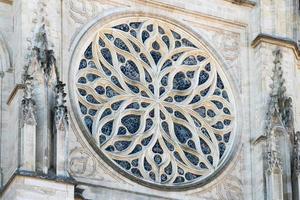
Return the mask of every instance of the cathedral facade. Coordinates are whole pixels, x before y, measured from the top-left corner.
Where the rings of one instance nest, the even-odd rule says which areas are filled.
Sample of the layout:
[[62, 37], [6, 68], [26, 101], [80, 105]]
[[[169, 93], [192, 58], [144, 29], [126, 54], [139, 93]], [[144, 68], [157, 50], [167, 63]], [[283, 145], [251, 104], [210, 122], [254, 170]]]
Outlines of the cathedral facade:
[[81, 200], [114, 199], [134, 200], [300, 200], [300, 94], [300, 23], [300, 0], [77, 0], [0, 0], [0, 200]]

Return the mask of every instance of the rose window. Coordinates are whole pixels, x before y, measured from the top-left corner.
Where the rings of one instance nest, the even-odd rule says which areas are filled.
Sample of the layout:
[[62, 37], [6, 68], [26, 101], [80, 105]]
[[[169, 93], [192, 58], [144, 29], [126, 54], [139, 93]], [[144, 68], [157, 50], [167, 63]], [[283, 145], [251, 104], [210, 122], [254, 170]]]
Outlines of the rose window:
[[82, 53], [82, 57], [79, 59], [76, 77], [76, 98], [80, 118], [87, 134], [104, 157], [106, 161], [132, 178], [139, 181], [156, 185], [175, 186], [188, 185], [203, 180], [215, 172], [228, 156], [234, 139], [235, 116], [233, 97], [227, 80], [219, 64], [201, 41], [181, 28], [168, 22], [147, 17], [132, 17], [110, 22], [99, 29]]

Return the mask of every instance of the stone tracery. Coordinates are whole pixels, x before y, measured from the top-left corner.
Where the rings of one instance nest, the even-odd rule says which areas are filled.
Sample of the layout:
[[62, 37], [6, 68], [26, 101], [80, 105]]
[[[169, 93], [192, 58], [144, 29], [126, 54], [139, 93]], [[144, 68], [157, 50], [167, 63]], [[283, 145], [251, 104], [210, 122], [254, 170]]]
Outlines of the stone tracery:
[[167, 185], [179, 185], [186, 184], [201, 180], [207, 177], [216, 170], [229, 152], [234, 135], [235, 112], [230, 89], [218, 64], [210, 53], [198, 41], [181, 29], [169, 23], [154, 19], [141, 17], [127, 19], [109, 24], [104, 27], [96, 34], [94, 39], [83, 53], [76, 77], [78, 104], [80, 115], [87, 130], [95, 140], [101, 151], [120, 168], [130, 174], [151, 183]]

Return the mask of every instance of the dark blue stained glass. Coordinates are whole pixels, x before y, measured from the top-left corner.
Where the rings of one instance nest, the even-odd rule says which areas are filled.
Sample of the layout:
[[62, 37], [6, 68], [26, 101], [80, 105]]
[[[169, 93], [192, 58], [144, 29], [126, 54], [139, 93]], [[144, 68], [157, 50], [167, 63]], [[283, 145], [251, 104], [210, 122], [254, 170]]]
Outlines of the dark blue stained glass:
[[112, 112], [110, 108], [106, 108], [102, 114], [100, 119], [101, 119], [111, 114], [112, 114]]
[[141, 116], [137, 115], [133, 115], [132, 113], [132, 115], [128, 115], [123, 117], [121, 120], [122, 124], [126, 127], [129, 132], [129, 133], [133, 134], [136, 133], [140, 126], [140, 120]]
[[229, 115], [230, 114], [231, 114], [228, 108], [224, 107], [226, 108], [223, 108], [223, 111], [224, 113]]
[[98, 43], [101, 47], [105, 47], [105, 43], [102, 39], [102, 38], [99, 37]]
[[227, 92], [226, 91], [222, 91], [222, 95], [224, 99], [225, 98], [229, 103], [229, 98]]
[[152, 126], [153, 124], [153, 120], [149, 118], [147, 119], [146, 120], [146, 124], [144, 132], [145, 130], [145, 132], [149, 130]]
[[192, 47], [197, 48], [194, 44], [185, 38], [184, 38], [181, 40], [183, 45], [187, 47]]
[[190, 139], [190, 141], [189, 139], [187, 143], [190, 148], [195, 149], [196, 149], [196, 146], [194, 141]]
[[167, 181], [167, 175], [166, 174], [162, 174], [161, 177], [161, 181], [163, 182]]
[[201, 130], [201, 132], [211, 140], [210, 136], [206, 128], [202, 127]]
[[117, 86], [122, 89], [123, 89], [123, 88], [120, 83], [117, 77], [113, 76], [112, 75], [111, 80], [116, 86]]
[[[150, 104], [151, 103], [142, 102], [141, 105], [144, 109], [145, 108], [149, 106]], [[142, 90], [142, 92], [143, 92], [143, 91]]]
[[87, 61], [84, 59], [83, 59], [80, 61], [79, 70], [87, 67]]
[[129, 31], [129, 26], [126, 24], [121, 24], [116, 26], [115, 26], [112, 28], [118, 29], [122, 31], [127, 32]]
[[164, 29], [160, 26], [158, 26], [158, 30], [160, 34], [165, 34], [165, 33]]
[[194, 122], [195, 126], [199, 128], [202, 126], [201, 124], [196, 118], [192, 117]]
[[196, 72], [192, 71], [189, 71], [187, 72], [186, 73], [187, 77], [189, 78], [193, 78], [194, 77], [194, 73]]
[[226, 145], [224, 143], [220, 142], [218, 146], [219, 146], [220, 155], [220, 159], [222, 157], [226, 149]]
[[206, 116], [206, 108], [203, 106], [200, 107], [194, 110], [202, 117], [205, 118]]
[[211, 152], [211, 150], [207, 144], [204, 140], [200, 138], [200, 143], [202, 151], [204, 154], [210, 154]]
[[94, 61], [89, 61], [88, 64], [89, 67], [92, 68], [97, 69], [96, 64], [95, 65]]
[[130, 141], [116, 141], [114, 144], [115, 148], [119, 151], [122, 151], [128, 148], [131, 143]]
[[111, 152], [115, 151], [115, 148], [111, 145], [109, 146], [104, 150]]
[[196, 65], [197, 64], [197, 60], [196, 60], [195, 56], [190, 56], [186, 58], [185, 58], [183, 62], [182, 63], [182, 64], [187, 65]]
[[221, 89], [224, 89], [224, 85], [218, 73], [217, 76], [217, 87]]
[[184, 151], [184, 153], [186, 157], [192, 164], [197, 166], [199, 162], [199, 158], [193, 154], [189, 153]]
[[174, 151], [173, 154], [176, 159], [181, 162], [184, 163], [181, 157], [177, 151]]
[[216, 106], [218, 109], [222, 109], [223, 108], [223, 104], [220, 102], [216, 100], [212, 100], [212, 101]]
[[189, 129], [184, 126], [180, 124], [174, 123], [174, 131], [177, 138], [182, 144], [186, 143], [186, 141], [192, 137], [192, 134]]
[[161, 110], [160, 113], [160, 118], [163, 120], [167, 119], [166, 118], [163, 112]]
[[159, 95], [161, 95], [165, 92], [165, 88], [164, 87], [160, 87], [159, 91]]
[[229, 124], [230, 126], [231, 120], [226, 119], [223, 121], [224, 125], [228, 126]]
[[201, 97], [199, 95], [195, 95], [192, 100], [191, 103], [192, 104], [197, 102], [201, 100]]
[[178, 176], [177, 176], [174, 182], [174, 183], [179, 184], [177, 183], [181, 183], [185, 181], [184, 177]]
[[206, 82], [209, 78], [209, 74], [206, 72], [202, 70], [199, 75], [199, 78], [198, 85], [200, 85]]
[[152, 32], [153, 30], [153, 25], [151, 24], [146, 27], [149, 32]]
[[119, 127], [117, 135], [125, 135], [127, 132], [126, 128], [122, 126], [120, 127]]
[[191, 85], [191, 81], [187, 78], [183, 72], [179, 72], [174, 76], [173, 83], [173, 89], [178, 90], [184, 90], [188, 89]]
[[99, 140], [100, 144], [102, 144], [106, 141], [106, 137], [104, 135], [100, 135]]
[[208, 167], [204, 164], [206, 163], [200, 162], [199, 164], [200, 168], [204, 169], [208, 169]]
[[143, 139], [141, 142], [143, 146], [144, 146], [148, 145], [152, 138], [152, 135], [148, 137]]
[[81, 76], [78, 80], [78, 83], [84, 84], [88, 82], [87, 81], [86, 78], [82, 77]]
[[165, 108], [171, 115], [173, 113], [173, 109], [169, 107], [165, 107]]
[[161, 80], [161, 84], [164, 86], [167, 86], [168, 84], [168, 76], [170, 74], [168, 74], [164, 76], [163, 76]]
[[111, 135], [113, 126], [113, 120], [112, 120], [108, 122], [107, 122], [102, 126], [101, 131], [102, 133], [108, 136]]
[[106, 89], [106, 96], [110, 98], [116, 96], [120, 94], [115, 91], [109, 86], [107, 86]]
[[80, 109], [82, 114], [85, 114], [83, 115], [87, 114], [87, 107], [82, 104], [79, 102]]
[[144, 44], [145, 40], [147, 40], [150, 36], [148, 32], [147, 31], [143, 31], [142, 34], [142, 40]]
[[151, 51], [150, 53], [155, 63], [157, 64], [161, 58], [162, 57], [160, 52], [155, 51]]
[[224, 134], [224, 135], [223, 138], [224, 136], [224, 140], [227, 144], [228, 143], [230, 138], [231, 132]]
[[209, 109], [208, 111], [207, 109], [207, 115], [212, 118], [213, 117], [217, 116], [216, 115], [216, 114], [213, 110]]
[[218, 89], [215, 89], [214, 93], [212, 94], [219, 96], [221, 93], [222, 92]]
[[150, 63], [146, 56], [142, 53], [141, 52], [140, 57], [142, 60], [144, 62], [151, 67]]
[[141, 23], [142, 22], [132, 22], [128, 24], [131, 26], [129, 27], [136, 29], [138, 29]]
[[198, 55], [197, 58], [198, 61], [201, 62], [206, 59], [204, 58], [206, 57], [204, 57], [200, 55]]
[[91, 95], [87, 95], [86, 98], [87, 101], [94, 104], [99, 104], [99, 102]]
[[86, 59], [92, 59], [93, 58], [92, 47], [92, 43], [90, 43], [90, 44], [86, 50], [85, 49], [84, 55]]
[[175, 41], [175, 48], [177, 48], [181, 47], [181, 42], [179, 41]]
[[170, 151], [174, 151], [174, 146], [166, 140], [164, 139], [163, 139], [167, 147]]
[[152, 149], [152, 150], [154, 153], [163, 154], [163, 150], [161, 146], [157, 140], [155, 144]]
[[112, 104], [111, 105], [112, 110], [118, 110], [120, 106], [124, 101], [122, 100], [117, 102], [116, 102]]
[[187, 121], [186, 117], [180, 112], [179, 111], [175, 111], [174, 113], [175, 117], [182, 119], [186, 121]]
[[139, 91], [140, 91], [138, 87], [127, 83], [126, 84], [131, 91], [135, 93], [139, 93]]
[[155, 173], [154, 172], [150, 172], [149, 175], [149, 176], [154, 182], [156, 180]]
[[89, 109], [89, 113], [91, 116], [95, 116], [97, 112], [97, 110], [93, 109]]
[[140, 52], [140, 48], [133, 42], [130, 40], [130, 42], [136, 52], [139, 53]]
[[182, 168], [178, 167], [177, 170], [178, 174], [183, 175], [184, 174], [184, 170]]
[[223, 129], [224, 127], [223, 123], [220, 121], [219, 121], [215, 124], [211, 126], [217, 129]]
[[161, 164], [162, 160], [161, 156], [159, 155], [155, 155], [154, 158], [154, 160], [157, 165]]
[[126, 60], [124, 56], [120, 54], [117, 53], [117, 58], [120, 63], [125, 63]]
[[155, 111], [153, 110], [152, 109], [149, 113], [149, 115], [150, 117], [154, 117]]
[[201, 96], [205, 97], [203, 96], [207, 95], [208, 91], [209, 91], [210, 87], [209, 87], [205, 89], [200, 92]]
[[157, 41], [154, 41], [152, 44], [152, 48], [155, 50], [159, 50], [160, 48], [160, 46]]
[[113, 41], [114, 39], [113, 35], [106, 33], [105, 32], [105, 36], [106, 36], [108, 40]]
[[112, 74], [110, 70], [107, 68], [100, 62], [102, 68], [104, 72], [107, 76], [110, 76]]
[[168, 175], [171, 175], [172, 173], [172, 166], [170, 162], [168, 166], [164, 168], [164, 172]]
[[129, 170], [131, 167], [130, 163], [128, 161], [116, 160], [115, 160], [121, 167], [127, 170]]
[[133, 61], [129, 60], [124, 64], [126, 65], [121, 66], [121, 70], [125, 76], [126, 76], [130, 79], [132, 80], [139, 81], [140, 79], [140, 74], [138, 69], [136, 65]]
[[152, 78], [148, 72], [148, 71], [144, 69], [145, 75], [145, 80], [149, 83], [153, 82], [152, 81]]
[[168, 67], [172, 66], [172, 61], [169, 59], [165, 61], [161, 69], [162, 70]]
[[125, 51], [130, 52], [128, 47], [124, 42], [124, 41], [119, 38], [116, 38], [114, 42], [114, 45], [120, 49]]
[[216, 138], [218, 141], [222, 141], [222, 136], [218, 134], [215, 133]]
[[162, 38], [163, 42], [167, 45], [168, 48], [170, 48], [170, 41], [168, 36], [164, 35]]
[[101, 86], [97, 86], [95, 89], [95, 90], [98, 94], [103, 95], [105, 93], [105, 89]]
[[185, 100], [188, 96], [183, 96], [175, 95], [174, 98], [176, 102], [181, 102]]
[[152, 170], [152, 166], [150, 164], [147, 160], [148, 159], [144, 158], [144, 169], [147, 171], [151, 171]]
[[[145, 97], [149, 97], [149, 96], [145, 91], [141, 91], [141, 96]], [[145, 108], [146, 107], [148, 106], [145, 106]], [[145, 105], [147, 104], [144, 104]], [[143, 105], [142, 106], [144, 107]]]
[[138, 165], [138, 159], [135, 159], [131, 161], [131, 163], [133, 167], [137, 167]]
[[169, 134], [169, 127], [167, 122], [163, 121], [162, 123], [162, 127], [164, 131], [168, 134]]
[[148, 87], [153, 94], [154, 94], [154, 86], [151, 84], [150, 83]]
[[80, 94], [80, 95], [84, 96], [87, 95], [87, 92], [83, 89], [78, 88], [78, 90]]
[[173, 102], [173, 98], [169, 96], [170, 97], [168, 97], [163, 101], [169, 102]]
[[131, 171], [134, 175], [138, 177], [142, 177], [142, 175], [139, 169], [135, 168], [132, 168]]
[[112, 60], [112, 56], [110, 50], [107, 48], [102, 48], [101, 51], [101, 53], [104, 58], [109, 64], [113, 65]]
[[89, 82], [90, 81], [91, 82], [97, 79], [98, 77], [99, 79], [99, 76], [95, 74], [89, 74], [91, 73], [87, 74], [86, 76]]
[[177, 32], [173, 31], [171, 31], [175, 39], [181, 39], [180, 33], [179, 35]]
[[209, 62], [207, 65], [206, 63], [205, 70], [207, 71], [211, 71], [211, 66]]
[[135, 102], [134, 102], [130, 104], [125, 108], [139, 109], [140, 107], [139, 103]]
[[88, 116], [87, 115], [84, 119], [85, 124], [91, 134], [92, 134], [92, 130], [93, 122], [92, 118]]
[[178, 53], [175, 54], [171, 57], [173, 61], [177, 61], [179, 57], [184, 53], [182, 52]]
[[130, 34], [134, 37], [137, 37], [137, 32], [134, 30], [130, 30]]
[[200, 175], [193, 174], [189, 172], [188, 171], [185, 175], [185, 178], [188, 180], [193, 180], [199, 177]]

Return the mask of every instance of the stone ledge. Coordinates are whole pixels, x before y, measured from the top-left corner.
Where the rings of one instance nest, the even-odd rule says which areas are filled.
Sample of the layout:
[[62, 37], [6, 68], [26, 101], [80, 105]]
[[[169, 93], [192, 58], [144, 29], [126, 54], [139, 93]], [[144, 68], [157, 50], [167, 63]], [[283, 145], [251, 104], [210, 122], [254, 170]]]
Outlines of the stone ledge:
[[234, 4], [241, 5], [241, 6], [254, 7], [256, 6], [256, 2], [249, 0], [224, 0], [230, 2]]
[[[287, 38], [278, 37], [266, 34], [260, 34], [251, 42], [251, 46], [254, 48], [256, 48], [259, 44], [263, 43], [267, 43], [284, 47], [292, 49], [294, 53], [297, 60], [300, 61], [300, 49], [298, 45], [294, 40]], [[298, 68], [300, 69], [300, 67], [298, 64]]]

